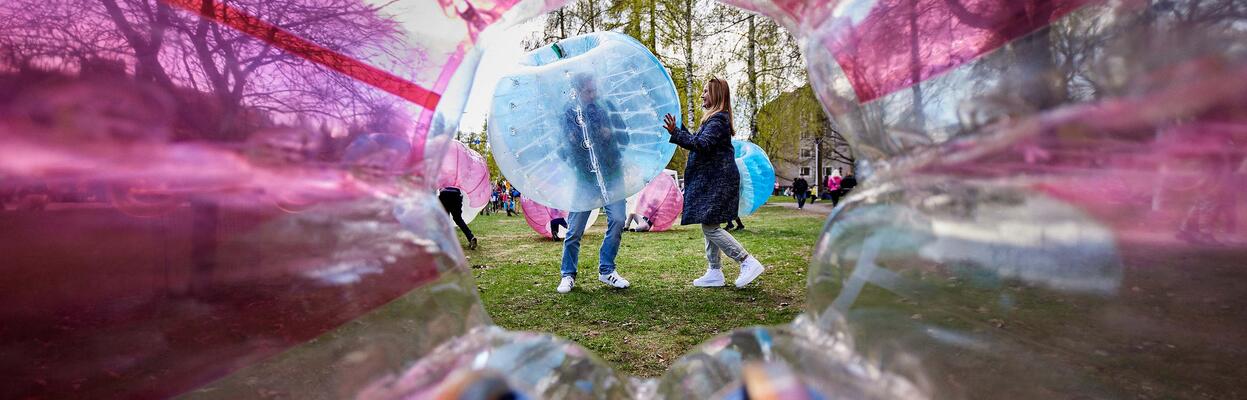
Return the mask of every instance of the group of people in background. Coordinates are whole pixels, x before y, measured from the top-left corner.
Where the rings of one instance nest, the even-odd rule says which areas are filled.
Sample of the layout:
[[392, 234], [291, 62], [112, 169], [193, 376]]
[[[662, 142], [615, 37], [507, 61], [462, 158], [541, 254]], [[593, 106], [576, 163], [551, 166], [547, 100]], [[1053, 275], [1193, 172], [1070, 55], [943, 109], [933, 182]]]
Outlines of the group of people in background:
[[504, 180], [500, 180], [494, 186], [491, 191], [490, 200], [483, 212], [484, 214], [488, 215], [505, 211], [508, 217], [519, 213], [518, 203], [520, 199], [521, 194], [516, 188], [512, 187], [508, 181]]
[[[465, 236], [468, 241], [468, 249], [475, 250], [478, 246], [478, 241], [463, 218], [463, 207], [466, 202], [466, 194], [458, 187], [445, 187], [438, 190], [438, 200], [450, 216], [453, 222]], [[499, 181], [493, 188], [490, 196], [490, 200], [482, 211], [486, 215], [505, 210], [508, 216], [518, 212], [515, 208], [521, 193], [506, 181]]]
[[843, 198], [857, 185], [857, 181], [851, 170], [847, 175], [841, 176], [839, 168], [832, 173], [826, 176], [824, 184], [817, 196], [811, 197], [812, 188], [809, 182], [801, 176], [794, 179], [791, 186], [786, 194], [792, 196], [796, 199], [799, 209], [803, 208], [807, 200], [813, 202], [819, 199], [832, 201], [833, 205], [838, 203]]

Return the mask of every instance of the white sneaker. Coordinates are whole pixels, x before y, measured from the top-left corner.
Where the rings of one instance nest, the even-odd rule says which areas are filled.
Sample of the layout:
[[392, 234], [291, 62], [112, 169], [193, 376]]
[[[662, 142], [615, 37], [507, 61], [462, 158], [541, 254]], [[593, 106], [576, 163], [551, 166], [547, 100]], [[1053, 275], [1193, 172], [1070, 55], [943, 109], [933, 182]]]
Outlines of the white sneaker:
[[747, 285], [757, 278], [760, 274], [764, 272], [765, 268], [757, 259], [752, 256], [748, 256], [745, 261], [741, 263], [741, 272], [739, 277], [735, 281], [735, 286], [739, 287], [743, 287]]
[[722, 269], [712, 269], [708, 268], [704, 275], [698, 278], [693, 281], [693, 286], [698, 287], [721, 287], [725, 285], [725, 278], [721, 270]]
[[557, 288], [557, 293], [567, 293], [571, 291], [574, 286], [574, 278], [571, 276], [563, 276]]
[[612, 272], [611, 274], [605, 275], [599, 275], [599, 280], [602, 282], [615, 288], [626, 288], [630, 286], [630, 283], [616, 272]]

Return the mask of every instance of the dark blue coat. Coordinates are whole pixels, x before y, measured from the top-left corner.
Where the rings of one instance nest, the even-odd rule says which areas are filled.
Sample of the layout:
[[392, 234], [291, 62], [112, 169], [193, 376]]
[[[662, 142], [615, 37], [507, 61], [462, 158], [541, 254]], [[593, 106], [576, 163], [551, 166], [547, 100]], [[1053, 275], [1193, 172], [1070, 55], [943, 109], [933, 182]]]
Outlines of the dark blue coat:
[[[595, 187], [600, 186], [597, 177], [600, 171], [607, 192], [622, 190], [623, 182], [622, 150], [629, 142], [629, 137], [626, 133], [618, 130], [625, 128], [623, 120], [610, 102], [587, 101], [575, 108], [567, 108], [563, 122], [563, 129], [567, 135], [568, 145], [559, 150], [559, 155], [576, 173], [581, 182], [590, 183]], [[603, 198], [602, 191], [597, 190], [590, 192], [577, 192], [578, 202], [585, 202]], [[594, 168], [591, 162], [594, 158], [598, 161], [598, 168]], [[586, 141], [593, 143], [591, 156]], [[583, 121], [584, 127], [577, 121]]]
[[681, 225], [696, 224], [713, 224], [726, 223], [737, 216], [740, 187], [740, 179], [734, 158], [734, 148], [731, 142], [732, 134], [727, 113], [721, 112], [713, 115], [703, 123], [697, 134], [693, 135], [686, 128], [681, 127], [671, 137], [670, 141], [690, 151], [685, 168], [684, 206], [681, 221]]

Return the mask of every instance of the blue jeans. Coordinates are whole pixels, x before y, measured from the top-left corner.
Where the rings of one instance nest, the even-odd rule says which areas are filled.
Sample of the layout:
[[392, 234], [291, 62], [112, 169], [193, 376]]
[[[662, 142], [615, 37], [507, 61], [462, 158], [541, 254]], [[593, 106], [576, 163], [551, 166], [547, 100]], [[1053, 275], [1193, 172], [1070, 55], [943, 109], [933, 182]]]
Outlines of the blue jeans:
[[[599, 251], [599, 274], [606, 275], [615, 271], [615, 259], [619, 248], [626, 215], [626, 204], [623, 199], [605, 206], [608, 224], [604, 239]], [[591, 210], [582, 212], [571, 212], [566, 219], [568, 224], [568, 229], [564, 241], [561, 268], [562, 276], [576, 276], [580, 249], [580, 244]]]

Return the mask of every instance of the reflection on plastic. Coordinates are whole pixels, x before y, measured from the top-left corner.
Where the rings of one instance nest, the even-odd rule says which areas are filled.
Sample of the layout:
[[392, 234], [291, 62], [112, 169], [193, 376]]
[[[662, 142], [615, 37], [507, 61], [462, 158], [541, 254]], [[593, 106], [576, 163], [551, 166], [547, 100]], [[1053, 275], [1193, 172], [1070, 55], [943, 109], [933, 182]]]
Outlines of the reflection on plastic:
[[556, 399], [610, 399], [631, 398], [633, 389], [628, 382], [602, 361], [580, 346], [548, 335], [520, 332], [509, 332], [496, 327], [485, 327], [445, 343], [403, 373], [377, 382], [359, 395], [361, 399], [430, 398], [455, 398], [449, 395], [463, 392], [463, 387], [484, 386], [504, 387], [490, 390], [495, 393], [510, 393], [529, 398]]
[[919, 399], [926, 398], [912, 382], [882, 370], [853, 352], [849, 338], [831, 336], [811, 325], [802, 317], [792, 324], [780, 327], [739, 329], [712, 339], [676, 361], [658, 383], [659, 398], [670, 399], [700, 398], [709, 399], [762, 398], [803, 399]]
[[7, 378], [0, 388], [2, 398], [161, 398], [179, 395], [207, 398], [347, 398], [379, 377], [399, 370], [443, 342], [488, 323], [445, 215], [431, 194], [441, 154], [462, 110], [477, 57], [472, 48], [477, 33], [494, 21], [517, 21], [541, 13], [545, 3], [399, 1], [376, 6], [350, 0], [236, 1], [231, 2], [127, 0], [91, 2], [0, 1], [0, 88], [0, 270], [7, 278], [0, 285], [0, 371]]
[[939, 398], [1026, 398], [1103, 397], [1188, 398], [1241, 396], [1236, 377], [1241, 354], [1224, 351], [1247, 346], [1242, 267], [1247, 245], [1237, 221], [1245, 190], [1247, 60], [1233, 44], [1246, 39], [1232, 1], [1101, 2], [1070, 0], [924, 0], [731, 2], [776, 18], [802, 39], [816, 93], [852, 146], [863, 183], [833, 214], [815, 248], [806, 310], [813, 324], [835, 337], [853, 338], [850, 350], [921, 386], [926, 394]]

